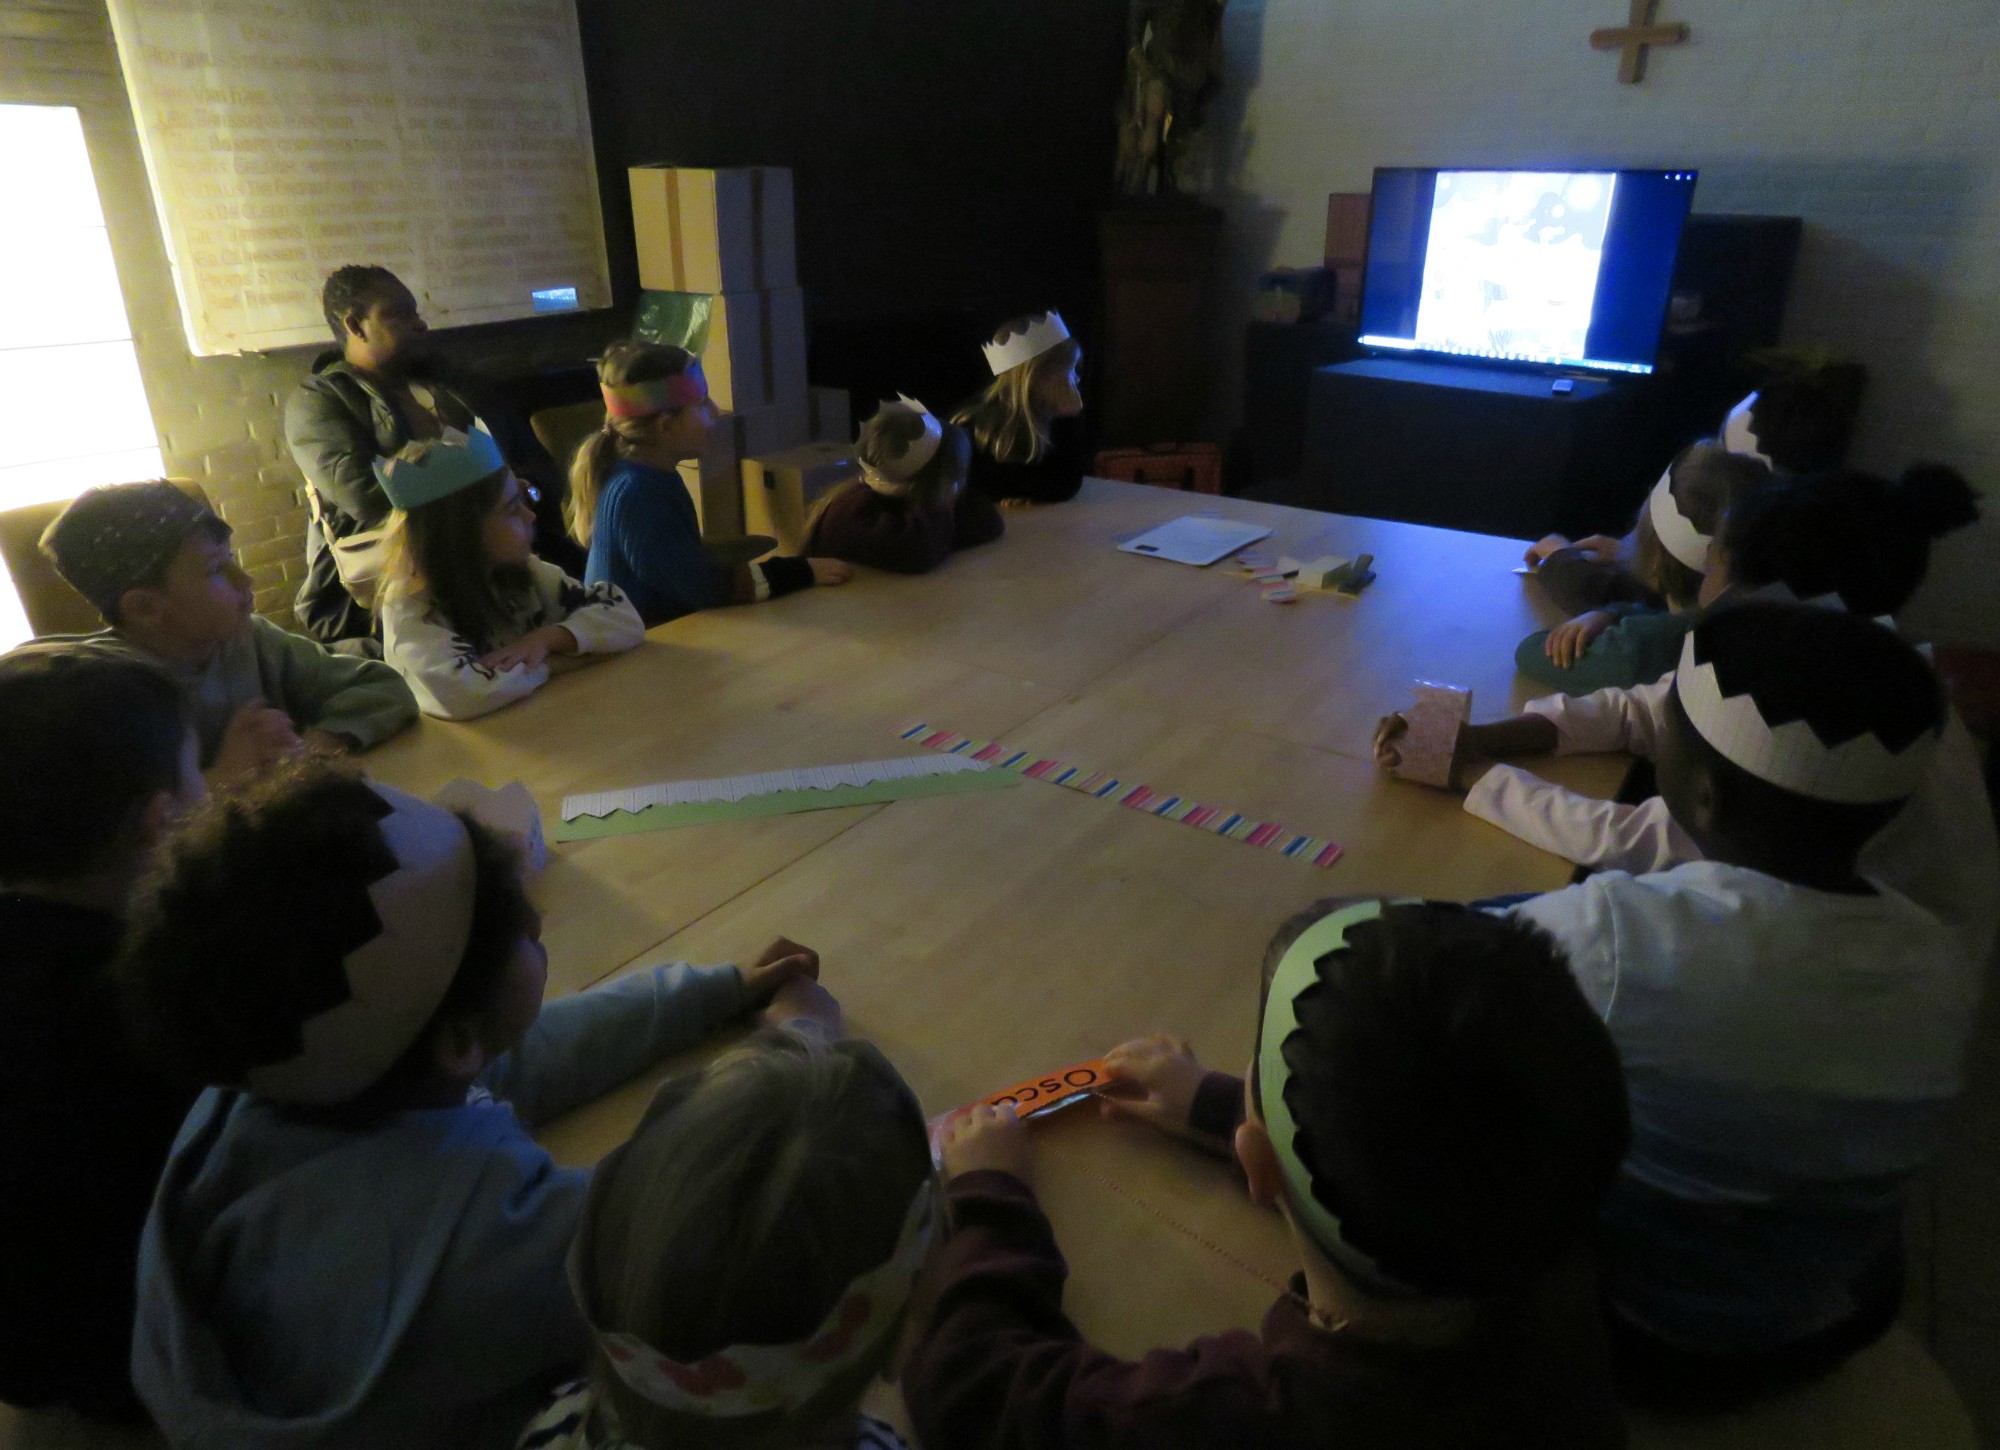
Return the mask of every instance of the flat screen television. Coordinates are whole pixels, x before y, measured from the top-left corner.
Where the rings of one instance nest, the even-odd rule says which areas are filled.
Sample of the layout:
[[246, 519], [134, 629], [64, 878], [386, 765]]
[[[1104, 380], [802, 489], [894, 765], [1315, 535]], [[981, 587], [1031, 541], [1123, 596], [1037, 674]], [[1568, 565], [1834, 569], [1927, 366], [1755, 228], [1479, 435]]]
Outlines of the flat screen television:
[[1654, 369], [1679, 243], [1697, 181], [1695, 170], [1583, 169], [1577, 170], [1382, 168], [1375, 172], [1358, 341], [1373, 349], [1528, 366], [1645, 374]]

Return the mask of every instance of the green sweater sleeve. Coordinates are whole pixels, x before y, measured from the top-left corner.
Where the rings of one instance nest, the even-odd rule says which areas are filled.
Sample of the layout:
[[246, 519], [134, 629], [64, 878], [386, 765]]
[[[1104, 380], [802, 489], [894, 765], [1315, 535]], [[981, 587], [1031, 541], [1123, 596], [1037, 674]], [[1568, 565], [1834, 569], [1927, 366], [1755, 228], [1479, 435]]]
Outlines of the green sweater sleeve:
[[259, 616], [253, 620], [257, 661], [265, 699], [289, 713], [300, 730], [315, 729], [352, 736], [364, 750], [395, 733], [417, 717], [416, 701], [400, 675], [386, 663], [333, 653], [311, 639], [284, 630]]
[[1692, 612], [1636, 614], [1618, 621], [1590, 644], [1576, 664], [1565, 670], [1555, 665], [1544, 651], [1549, 631], [1539, 631], [1525, 638], [1517, 648], [1515, 659], [1518, 670], [1536, 683], [1566, 694], [1582, 695], [1606, 688], [1632, 688], [1654, 682], [1677, 666], [1684, 637], [1697, 621], [1697, 613]]

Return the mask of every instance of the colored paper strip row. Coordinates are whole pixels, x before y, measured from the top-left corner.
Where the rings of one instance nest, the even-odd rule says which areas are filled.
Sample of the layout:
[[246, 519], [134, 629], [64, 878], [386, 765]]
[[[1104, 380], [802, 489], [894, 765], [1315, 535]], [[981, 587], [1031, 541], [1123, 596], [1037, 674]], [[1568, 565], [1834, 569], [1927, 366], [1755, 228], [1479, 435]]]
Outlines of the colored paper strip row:
[[1012, 749], [998, 742], [982, 741], [920, 723], [899, 732], [899, 738], [947, 754], [963, 756], [1000, 769], [1061, 786], [1231, 839], [1306, 861], [1322, 869], [1333, 866], [1343, 854], [1343, 848], [1330, 840], [1299, 834], [1278, 823], [1256, 821], [1222, 807], [1209, 806], [1141, 784], [1128, 784], [1110, 774]]

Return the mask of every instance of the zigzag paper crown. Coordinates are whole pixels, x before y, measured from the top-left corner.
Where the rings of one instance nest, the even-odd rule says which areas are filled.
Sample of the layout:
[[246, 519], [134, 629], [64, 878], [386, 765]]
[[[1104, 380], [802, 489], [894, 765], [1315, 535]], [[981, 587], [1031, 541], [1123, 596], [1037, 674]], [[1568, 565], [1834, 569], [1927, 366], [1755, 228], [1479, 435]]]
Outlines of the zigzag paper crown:
[[449, 496], [490, 477], [508, 466], [495, 440], [482, 424], [476, 422], [469, 433], [447, 428], [440, 439], [430, 443], [420, 458], [377, 458], [373, 466], [376, 477], [393, 507], [407, 511]]
[[877, 466], [862, 462], [863, 480], [879, 493], [898, 494], [907, 492], [909, 483], [935, 456], [942, 441], [942, 426], [922, 403], [900, 393], [896, 402], [885, 402], [875, 415], [878, 419], [892, 412], [910, 413], [918, 417], [923, 427], [922, 433], [910, 443], [900, 455]]
[[1699, 574], [1706, 574], [1711, 536], [1698, 529], [1684, 514], [1673, 494], [1671, 484], [1673, 469], [1671, 464], [1657, 482], [1649, 498], [1648, 510], [1653, 529], [1663, 548], [1680, 563]]
[[1685, 641], [1674, 683], [1683, 709], [1699, 735], [1726, 760], [1765, 782], [1813, 799], [1846, 804], [1883, 804], [1908, 798], [1924, 778], [1937, 744], [1937, 732], [1925, 732], [1900, 751], [1891, 750], [1879, 737], [1866, 731], [1836, 745], [1826, 744], [1806, 720], [1794, 720], [1772, 727], [1749, 692], [1725, 695], [1713, 663], [1698, 660], [1692, 631]]
[[1070, 334], [1060, 314], [1051, 311], [1032, 318], [1027, 330], [983, 345], [983, 351], [992, 373], [997, 377], [1024, 363], [1029, 362], [1069, 339]]
[[1283, 1053], [1284, 1043], [1298, 1027], [1296, 999], [1318, 980], [1317, 963], [1322, 957], [1345, 948], [1348, 929], [1362, 922], [1380, 919], [1385, 905], [1405, 903], [1400, 899], [1390, 903], [1372, 899], [1338, 910], [1308, 927], [1286, 951], [1266, 991], [1257, 1062], [1257, 1088], [1259, 1108], [1284, 1176], [1291, 1210], [1312, 1239], [1344, 1272], [1377, 1292], [1394, 1296], [1414, 1296], [1420, 1292], [1394, 1277], [1346, 1237], [1340, 1218], [1315, 1195], [1312, 1174], [1299, 1155], [1299, 1126], [1283, 1096], [1293, 1072]]
[[253, 1067], [245, 1074], [245, 1085], [259, 1096], [278, 1102], [329, 1105], [348, 1102], [376, 1082], [417, 1039], [457, 974], [471, 930], [475, 867], [471, 841], [463, 823], [449, 811], [388, 787], [370, 783], [391, 809], [379, 822], [383, 839], [397, 863], [396, 869], [367, 887], [380, 926], [379, 932], [343, 957], [346, 997], [303, 1022], [299, 1033], [300, 1051], [288, 1060]]

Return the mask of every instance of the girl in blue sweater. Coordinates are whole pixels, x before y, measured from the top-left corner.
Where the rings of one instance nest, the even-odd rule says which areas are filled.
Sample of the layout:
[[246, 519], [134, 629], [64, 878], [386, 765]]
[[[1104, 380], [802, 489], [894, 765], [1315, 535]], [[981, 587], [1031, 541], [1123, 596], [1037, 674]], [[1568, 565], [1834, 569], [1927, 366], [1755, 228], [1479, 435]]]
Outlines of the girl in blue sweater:
[[585, 583], [612, 582], [633, 601], [647, 627], [716, 605], [757, 603], [818, 584], [837, 585], [851, 577], [851, 568], [835, 560], [772, 555], [754, 563], [725, 565], [705, 549], [694, 504], [676, 469], [679, 462], [700, 455], [717, 417], [698, 361], [681, 348], [627, 341], [611, 345], [597, 364], [606, 411], [605, 425], [579, 448], [572, 464], [567, 516], [572, 535], [589, 550]]

